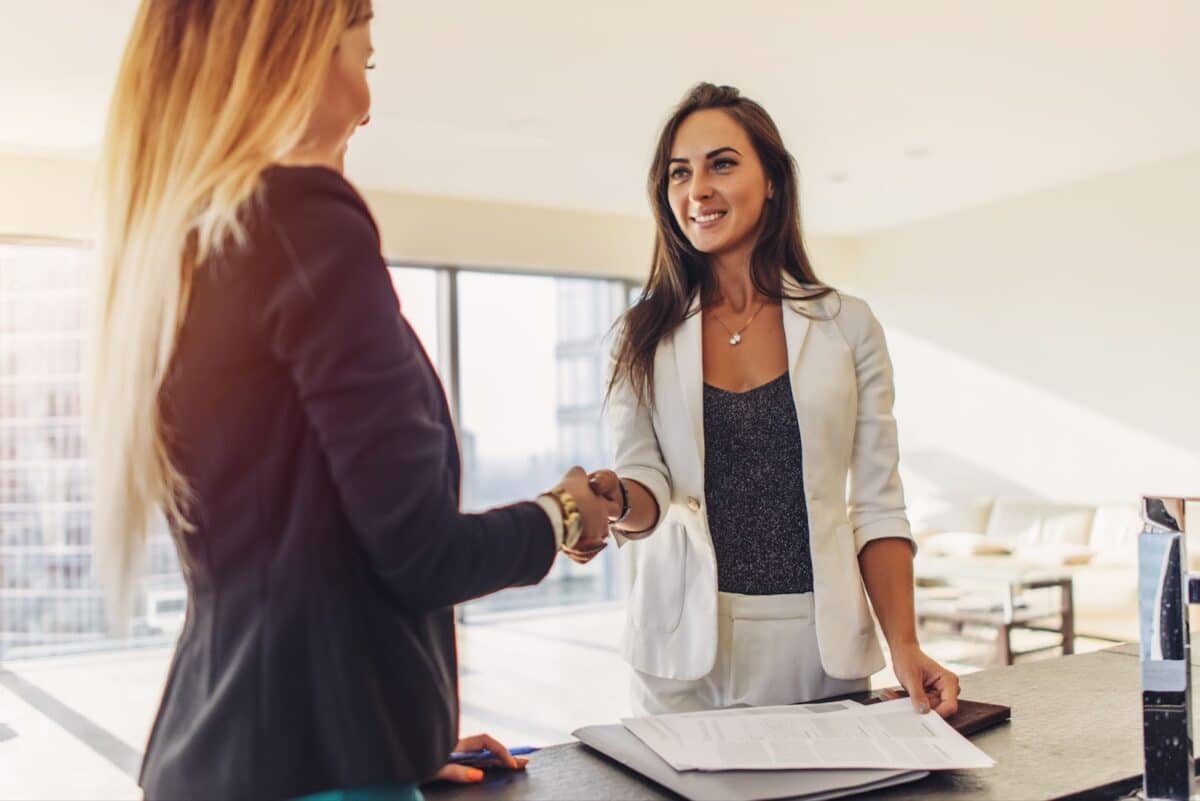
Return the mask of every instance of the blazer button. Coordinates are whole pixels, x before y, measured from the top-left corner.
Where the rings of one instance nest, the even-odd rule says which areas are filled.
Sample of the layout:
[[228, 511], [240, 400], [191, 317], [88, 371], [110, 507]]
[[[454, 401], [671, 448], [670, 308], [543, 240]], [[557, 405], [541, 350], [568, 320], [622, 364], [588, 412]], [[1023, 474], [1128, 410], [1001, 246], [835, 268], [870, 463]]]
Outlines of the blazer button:
[[690, 510], [694, 512], [699, 512], [701, 507], [700, 501], [695, 497], [689, 496], [687, 500], [687, 504]]

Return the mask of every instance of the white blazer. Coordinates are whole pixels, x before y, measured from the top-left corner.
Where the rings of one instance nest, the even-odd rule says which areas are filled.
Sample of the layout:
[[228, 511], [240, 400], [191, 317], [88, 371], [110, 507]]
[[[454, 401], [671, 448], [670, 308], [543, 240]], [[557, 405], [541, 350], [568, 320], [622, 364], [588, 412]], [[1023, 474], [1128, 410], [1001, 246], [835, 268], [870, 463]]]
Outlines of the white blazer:
[[[792, 387], [803, 445], [803, 481], [808, 514], [817, 636], [822, 665], [830, 676], [849, 679], [867, 676], [885, 667], [856, 556], [867, 542], [881, 537], [911, 538], [899, 475], [892, 369], [881, 326], [863, 300], [835, 292], [819, 300], [783, 303], [783, 319]], [[630, 553], [631, 585], [622, 649], [625, 659], [638, 671], [665, 678], [691, 680], [708, 675], [715, 663], [717, 643], [717, 562], [707, 520], [704, 485], [703, 384], [701, 315], [695, 312], [657, 347], [654, 366], [654, 411], [640, 404], [626, 382], [619, 382], [608, 404], [607, 419], [615, 448], [615, 472], [644, 485], [656, 499], [661, 516], [655, 532], [641, 540], [616, 539]], [[799, 288], [785, 281], [792, 294]]]

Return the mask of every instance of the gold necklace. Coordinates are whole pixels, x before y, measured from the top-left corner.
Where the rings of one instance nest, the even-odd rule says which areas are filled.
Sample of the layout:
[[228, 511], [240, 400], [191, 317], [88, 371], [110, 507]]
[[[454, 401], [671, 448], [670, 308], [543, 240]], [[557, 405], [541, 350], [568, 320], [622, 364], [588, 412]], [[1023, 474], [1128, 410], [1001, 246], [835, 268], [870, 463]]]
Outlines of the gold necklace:
[[741, 334], [747, 329], [765, 305], [765, 301], [760, 303], [759, 307], [754, 311], [743, 326], [735, 331], [729, 328], [715, 311], [710, 312], [714, 319], [729, 333], [730, 337], [728, 341], [731, 346], [736, 346], [741, 342], [742, 338]]

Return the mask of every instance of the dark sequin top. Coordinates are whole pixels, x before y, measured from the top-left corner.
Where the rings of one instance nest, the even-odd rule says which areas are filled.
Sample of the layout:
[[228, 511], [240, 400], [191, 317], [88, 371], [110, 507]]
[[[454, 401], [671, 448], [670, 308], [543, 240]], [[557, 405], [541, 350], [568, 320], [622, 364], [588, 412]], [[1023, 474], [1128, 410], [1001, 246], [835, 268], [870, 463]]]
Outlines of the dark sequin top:
[[704, 384], [705, 491], [710, 529], [716, 552], [719, 591], [755, 595], [812, 592], [812, 571], [807, 513], [802, 472], [802, 442], [788, 373], [775, 380], [741, 394]]

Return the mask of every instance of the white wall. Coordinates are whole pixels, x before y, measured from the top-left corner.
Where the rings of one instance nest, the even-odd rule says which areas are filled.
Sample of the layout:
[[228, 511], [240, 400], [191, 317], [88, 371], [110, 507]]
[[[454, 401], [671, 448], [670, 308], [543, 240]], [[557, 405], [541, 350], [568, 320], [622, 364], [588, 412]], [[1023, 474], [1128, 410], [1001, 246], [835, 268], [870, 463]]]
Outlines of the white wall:
[[1200, 493], [1200, 153], [1184, 159], [1149, 166], [863, 237], [834, 279], [871, 303], [886, 328], [895, 363], [902, 460], [910, 493], [937, 490], [1095, 501], [1132, 499], [1144, 492]]

